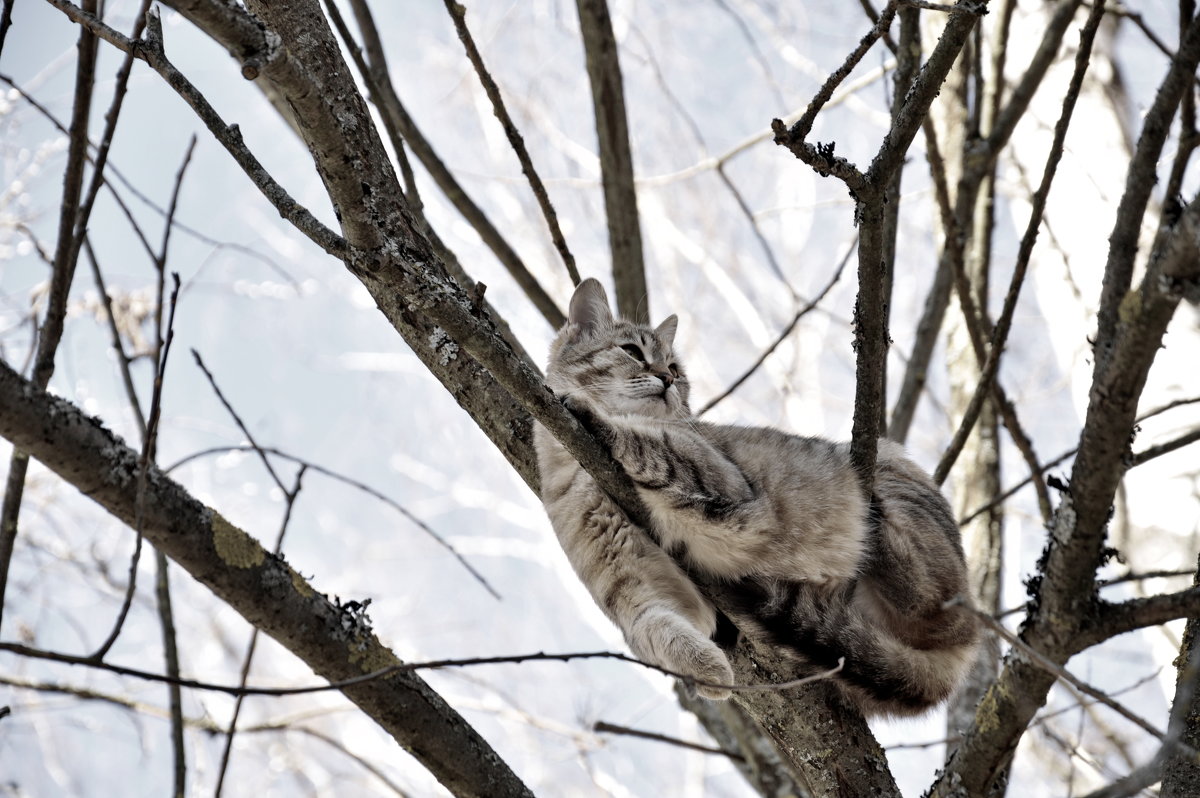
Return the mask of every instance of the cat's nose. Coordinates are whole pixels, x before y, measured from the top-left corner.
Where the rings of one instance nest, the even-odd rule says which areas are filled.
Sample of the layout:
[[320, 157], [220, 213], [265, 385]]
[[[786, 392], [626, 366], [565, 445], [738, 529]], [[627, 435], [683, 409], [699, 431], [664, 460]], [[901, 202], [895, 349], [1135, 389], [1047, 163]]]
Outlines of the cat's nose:
[[652, 372], [653, 376], [659, 378], [663, 383], [664, 390], [672, 385], [676, 378], [667, 370], [662, 371], [656, 371]]

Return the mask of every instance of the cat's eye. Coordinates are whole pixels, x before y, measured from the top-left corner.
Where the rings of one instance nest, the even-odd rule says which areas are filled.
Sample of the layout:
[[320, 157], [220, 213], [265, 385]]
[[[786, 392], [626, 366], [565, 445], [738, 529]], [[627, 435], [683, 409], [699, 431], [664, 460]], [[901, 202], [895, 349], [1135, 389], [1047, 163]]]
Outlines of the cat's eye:
[[642, 351], [637, 345], [631, 344], [625, 344], [620, 346], [625, 352], [639, 361], [645, 363], [646, 361]]

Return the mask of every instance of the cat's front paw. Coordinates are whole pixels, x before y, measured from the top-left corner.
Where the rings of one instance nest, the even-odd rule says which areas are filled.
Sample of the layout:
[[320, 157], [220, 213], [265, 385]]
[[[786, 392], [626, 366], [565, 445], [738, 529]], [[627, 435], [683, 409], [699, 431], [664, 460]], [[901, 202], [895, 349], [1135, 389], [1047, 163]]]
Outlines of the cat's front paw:
[[573, 414], [585, 429], [604, 440], [608, 440], [611, 434], [610, 428], [607, 423], [602, 420], [597, 409], [588, 399], [578, 394], [564, 394], [560, 400], [565, 408]]
[[733, 685], [735, 681], [733, 672], [726, 657], [718, 651], [714, 656], [703, 656], [693, 663], [694, 676], [697, 682], [691, 685], [700, 696], [712, 700], [726, 700], [730, 698], [732, 693], [728, 686]]

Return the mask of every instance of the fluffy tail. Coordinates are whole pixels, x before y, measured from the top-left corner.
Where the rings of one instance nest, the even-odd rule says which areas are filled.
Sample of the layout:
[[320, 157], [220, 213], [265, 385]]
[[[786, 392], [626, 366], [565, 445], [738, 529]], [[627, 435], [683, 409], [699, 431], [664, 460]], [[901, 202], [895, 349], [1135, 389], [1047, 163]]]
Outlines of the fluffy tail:
[[732, 620], [749, 636], [783, 651], [816, 671], [832, 669], [844, 657], [843, 669], [835, 677], [839, 686], [868, 714], [911, 715], [923, 713], [950, 696], [974, 661], [978, 627], [969, 609], [959, 606], [936, 610], [939, 617], [924, 618], [918, 625], [938, 628], [937, 642], [913, 645], [890, 633], [874, 605], [879, 601], [873, 590], [861, 581], [832, 591], [803, 582], [768, 581], [751, 578], [724, 587], [722, 592], [732, 600]]

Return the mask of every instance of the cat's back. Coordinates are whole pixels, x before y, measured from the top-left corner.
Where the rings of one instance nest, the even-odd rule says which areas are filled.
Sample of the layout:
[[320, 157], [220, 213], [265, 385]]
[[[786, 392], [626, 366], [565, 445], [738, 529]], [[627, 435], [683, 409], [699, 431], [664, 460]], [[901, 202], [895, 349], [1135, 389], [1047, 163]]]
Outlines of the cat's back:
[[770, 427], [756, 427], [733, 425], [700, 424], [696, 427], [703, 435], [732, 459], [749, 475], [756, 479], [764, 490], [795, 488], [856, 494], [855, 474], [850, 466], [848, 445], [821, 438], [795, 435]]

